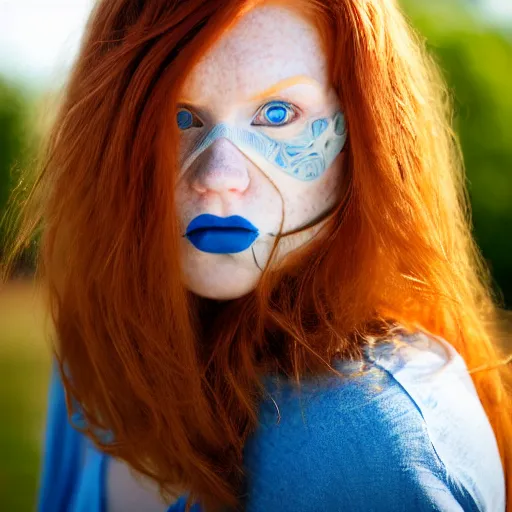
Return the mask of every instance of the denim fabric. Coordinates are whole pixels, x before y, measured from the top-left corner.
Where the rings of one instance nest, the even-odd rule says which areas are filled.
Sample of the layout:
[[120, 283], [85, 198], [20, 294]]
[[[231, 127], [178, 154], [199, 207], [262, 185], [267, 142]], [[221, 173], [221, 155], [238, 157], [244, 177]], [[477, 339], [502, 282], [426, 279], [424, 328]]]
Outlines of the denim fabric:
[[48, 402], [48, 409], [45, 446], [38, 504], [38, 512], [106, 512], [106, 506], [103, 483], [105, 476], [106, 456], [98, 451], [88, 439], [80, 433], [72, 428], [68, 421], [64, 390], [56, 367], [53, 367]]
[[[300, 390], [291, 382], [278, 377], [264, 379], [269, 397], [260, 406], [258, 431], [246, 442], [244, 457], [248, 480], [248, 497], [244, 507], [247, 512], [279, 512], [348, 511], [361, 512], [458, 511], [503, 512], [505, 508], [505, 482], [495, 438], [463, 360], [445, 340], [418, 335], [403, 338], [402, 343], [388, 343], [367, 348], [363, 362], [335, 362], [334, 367], [344, 375], [342, 379], [332, 375], [304, 379]], [[100, 453], [84, 438], [71, 428], [67, 420], [63, 392], [58, 376], [54, 374], [50, 395], [45, 460], [40, 489], [39, 512], [110, 512], [116, 496], [105, 497], [106, 456]], [[185, 495], [168, 508], [168, 512], [184, 512]], [[197, 504], [192, 512], [201, 512]]]

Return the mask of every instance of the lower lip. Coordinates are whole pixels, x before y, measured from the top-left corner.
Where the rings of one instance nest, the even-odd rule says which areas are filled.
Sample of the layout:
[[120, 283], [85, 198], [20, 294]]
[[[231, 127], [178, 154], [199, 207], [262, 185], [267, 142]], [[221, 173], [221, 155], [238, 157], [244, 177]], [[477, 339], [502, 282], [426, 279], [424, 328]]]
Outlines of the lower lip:
[[186, 234], [187, 239], [199, 250], [207, 253], [220, 254], [232, 254], [241, 252], [249, 248], [254, 242], [258, 236], [258, 231], [249, 230], [238, 228], [209, 228], [207, 229], [198, 229]]

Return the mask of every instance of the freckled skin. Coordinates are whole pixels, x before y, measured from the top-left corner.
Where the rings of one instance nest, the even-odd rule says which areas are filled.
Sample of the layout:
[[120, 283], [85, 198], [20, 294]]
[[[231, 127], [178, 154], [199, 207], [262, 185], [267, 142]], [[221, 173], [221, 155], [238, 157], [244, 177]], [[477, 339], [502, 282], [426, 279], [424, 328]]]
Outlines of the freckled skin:
[[[288, 126], [261, 129], [272, 138], [291, 138], [314, 119], [331, 116], [340, 106], [328, 80], [327, 63], [316, 29], [306, 20], [284, 7], [264, 6], [251, 11], [205, 55], [188, 76], [183, 88], [192, 109], [195, 104], [207, 107], [209, 120], [203, 127], [190, 129], [181, 134], [180, 148], [185, 152], [197, 142], [197, 138], [211, 129], [213, 125], [225, 122], [249, 127], [257, 110], [270, 100], [281, 99], [299, 107], [302, 116]], [[262, 171], [261, 162], [251, 160], [226, 139], [218, 139], [202, 153], [181, 176], [176, 189], [178, 212], [183, 234], [191, 220], [201, 214], [207, 213], [223, 217], [240, 214], [259, 229], [260, 235], [251, 248], [236, 254], [213, 254], [199, 251], [186, 238], [182, 238], [181, 253], [185, 282], [188, 288], [199, 295], [219, 299], [230, 299], [244, 295], [256, 286], [267, 260], [274, 242], [270, 234], [279, 232], [284, 202], [284, 217], [283, 232], [291, 231], [316, 219], [335, 204], [340, 175], [341, 156], [317, 179], [307, 182], [301, 181], [281, 171], [269, 174]], [[283, 91], [283, 97], [251, 100], [255, 96], [282, 80], [302, 74], [317, 81], [318, 85], [300, 84]], [[318, 229], [319, 225], [308, 230], [285, 238], [278, 247], [280, 257], [309, 241]]]

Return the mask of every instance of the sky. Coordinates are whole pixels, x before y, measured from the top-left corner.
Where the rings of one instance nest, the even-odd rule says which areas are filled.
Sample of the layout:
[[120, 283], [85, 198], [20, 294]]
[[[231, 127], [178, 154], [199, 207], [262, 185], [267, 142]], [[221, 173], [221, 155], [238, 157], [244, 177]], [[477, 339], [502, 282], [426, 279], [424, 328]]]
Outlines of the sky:
[[[0, 72], [17, 78], [35, 88], [56, 85], [63, 79], [77, 51], [85, 23], [95, 0], [0, 0]], [[508, 18], [512, 23], [512, 0], [484, 0], [483, 4], [486, 12], [490, 17], [500, 21]]]
[[85, 23], [93, 4], [93, 0], [0, 0], [0, 71], [35, 85], [51, 85], [53, 81], [62, 80], [77, 51]]

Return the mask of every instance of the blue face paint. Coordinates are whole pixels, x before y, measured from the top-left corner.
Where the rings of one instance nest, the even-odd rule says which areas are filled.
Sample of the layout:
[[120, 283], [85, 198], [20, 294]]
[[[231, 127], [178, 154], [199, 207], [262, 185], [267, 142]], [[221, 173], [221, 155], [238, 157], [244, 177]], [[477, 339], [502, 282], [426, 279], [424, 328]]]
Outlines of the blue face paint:
[[[254, 128], [243, 128], [223, 123], [216, 125], [197, 142], [182, 162], [182, 169], [185, 170], [194, 162], [196, 158], [217, 140], [225, 138], [231, 142], [249, 158], [255, 154], [263, 158], [274, 167], [300, 180], [307, 181], [313, 180], [321, 176], [342, 150], [346, 140], [345, 120], [342, 112], [338, 111], [332, 117], [316, 119], [308, 123], [301, 134], [289, 140], [278, 140], [267, 135], [256, 127], [263, 126], [256, 124]], [[281, 126], [287, 122], [286, 102], [272, 102], [264, 106], [261, 112], [267, 122], [264, 126]]]

